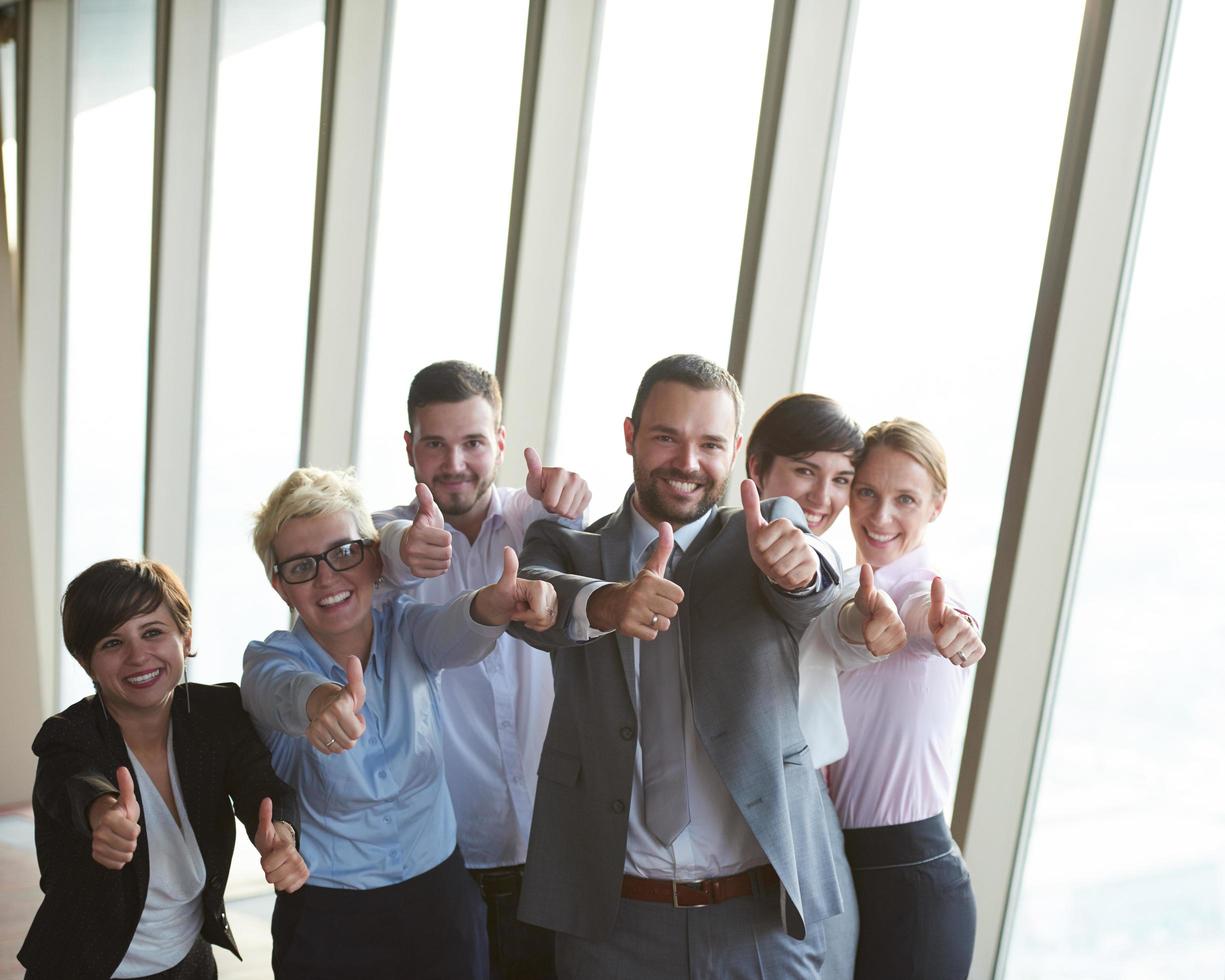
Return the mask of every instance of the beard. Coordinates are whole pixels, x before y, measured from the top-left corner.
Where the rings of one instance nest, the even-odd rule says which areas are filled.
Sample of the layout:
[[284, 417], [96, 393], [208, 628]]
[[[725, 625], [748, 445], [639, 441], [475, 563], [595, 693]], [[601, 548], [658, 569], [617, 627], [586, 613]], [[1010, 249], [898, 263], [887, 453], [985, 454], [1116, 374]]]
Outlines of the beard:
[[439, 509], [446, 518], [462, 517], [487, 498], [488, 494], [496, 479], [497, 473], [496, 469], [484, 478], [475, 478], [458, 491], [445, 488], [439, 479], [430, 484], [430, 490]]
[[[726, 488], [729, 476], [717, 483], [710, 481], [702, 471], [686, 472], [671, 468], [658, 468], [648, 473], [640, 465], [636, 457], [633, 464], [635, 491], [641, 510], [654, 523], [667, 521], [675, 526], [687, 524], [701, 517], [720, 501]], [[657, 482], [668, 479], [698, 483], [701, 490], [700, 497], [688, 502], [681, 502], [667, 498], [659, 487]]]

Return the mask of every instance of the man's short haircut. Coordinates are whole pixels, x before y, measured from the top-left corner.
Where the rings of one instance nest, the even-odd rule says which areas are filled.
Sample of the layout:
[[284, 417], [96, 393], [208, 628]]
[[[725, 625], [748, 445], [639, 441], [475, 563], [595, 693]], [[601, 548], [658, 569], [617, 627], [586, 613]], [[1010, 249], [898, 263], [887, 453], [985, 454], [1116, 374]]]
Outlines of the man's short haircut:
[[164, 602], [178, 632], [184, 636], [191, 628], [191, 604], [182, 581], [169, 566], [150, 560], [109, 559], [95, 563], [75, 577], [68, 586], [61, 601], [62, 630], [65, 646], [86, 671], [90, 673], [92, 655], [97, 644], [133, 617], [151, 614]]
[[825, 396], [807, 393], [796, 393], [778, 400], [758, 420], [749, 437], [746, 453], [746, 467], [755, 459], [760, 476], [764, 479], [777, 457], [803, 459], [817, 452], [847, 453], [854, 460], [862, 450], [864, 439], [859, 427], [840, 404]]
[[458, 403], [474, 397], [484, 398], [492, 407], [495, 429], [501, 425], [502, 407], [502, 397], [498, 380], [492, 373], [472, 363], [459, 360], [447, 360], [430, 364], [418, 372], [411, 383], [407, 401], [407, 408], [409, 431], [413, 430], [413, 419], [415, 411], [426, 405], [438, 403]]
[[303, 467], [295, 470], [276, 487], [256, 514], [256, 522], [253, 532], [253, 543], [270, 581], [273, 577], [273, 567], [277, 562], [273, 547], [274, 540], [280, 529], [291, 519], [345, 513], [353, 514], [359, 537], [366, 540], [377, 541], [378, 535], [352, 468], [344, 470], [325, 470], [313, 467]]
[[678, 354], [666, 357], [649, 367], [643, 376], [638, 388], [630, 417], [635, 433], [640, 425], [642, 408], [654, 386], [662, 382], [678, 382], [697, 390], [724, 390], [732, 396], [735, 407], [736, 432], [739, 433], [743, 407], [743, 400], [736, 380], [725, 368], [698, 355], [688, 354]]

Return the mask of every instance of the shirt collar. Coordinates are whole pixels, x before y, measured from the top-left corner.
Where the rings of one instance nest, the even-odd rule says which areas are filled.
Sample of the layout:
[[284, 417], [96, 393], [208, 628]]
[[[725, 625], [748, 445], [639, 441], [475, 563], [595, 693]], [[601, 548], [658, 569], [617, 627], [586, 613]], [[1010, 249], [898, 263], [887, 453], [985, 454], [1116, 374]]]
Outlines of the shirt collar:
[[889, 564], [880, 568], [875, 571], [875, 580], [878, 588], [882, 588], [887, 591], [916, 569], [928, 567], [929, 563], [929, 552], [926, 545], [920, 545]]
[[[631, 570], [635, 573], [640, 570], [644, 551], [658, 539], [658, 529], [647, 521], [633, 505], [632, 500], [627, 503], [631, 511], [631, 530], [630, 555], [635, 567]], [[713, 505], [706, 513], [694, 520], [674, 530], [674, 551], [683, 554], [692, 544], [715, 512]]]
[[[296, 617], [291, 631], [315, 662], [321, 673], [343, 686], [347, 683], [347, 674], [344, 666], [338, 663], [313, 637], [300, 617]], [[381, 606], [375, 605], [372, 609], [374, 625], [370, 652], [366, 666], [367, 671], [371, 671], [379, 679], [383, 678], [382, 619], [388, 613]]]

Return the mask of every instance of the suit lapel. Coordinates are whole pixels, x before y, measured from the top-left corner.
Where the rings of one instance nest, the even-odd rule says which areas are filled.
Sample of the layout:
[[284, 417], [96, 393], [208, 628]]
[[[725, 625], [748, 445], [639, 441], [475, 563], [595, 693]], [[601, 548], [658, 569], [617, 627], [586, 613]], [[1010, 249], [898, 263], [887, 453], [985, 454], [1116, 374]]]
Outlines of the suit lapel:
[[[630, 565], [630, 546], [632, 523], [630, 496], [633, 491], [632, 486], [618, 511], [612, 515], [600, 534], [601, 556], [601, 573], [604, 580], [610, 582], [628, 581]], [[637, 708], [633, 639], [616, 631], [615, 636], [625, 678], [632, 702]]]

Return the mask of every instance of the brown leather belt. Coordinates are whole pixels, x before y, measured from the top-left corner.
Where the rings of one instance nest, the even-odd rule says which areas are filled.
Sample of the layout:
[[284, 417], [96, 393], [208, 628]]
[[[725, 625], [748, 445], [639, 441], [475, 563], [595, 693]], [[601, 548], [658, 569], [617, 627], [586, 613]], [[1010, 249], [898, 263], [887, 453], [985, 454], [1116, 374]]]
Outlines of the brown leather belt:
[[643, 878], [629, 875], [623, 876], [621, 896], [632, 900], [668, 903], [677, 908], [699, 908], [717, 904], [735, 898], [755, 894], [754, 881], [759, 892], [778, 882], [777, 874], [769, 864], [729, 876], [691, 881]]

